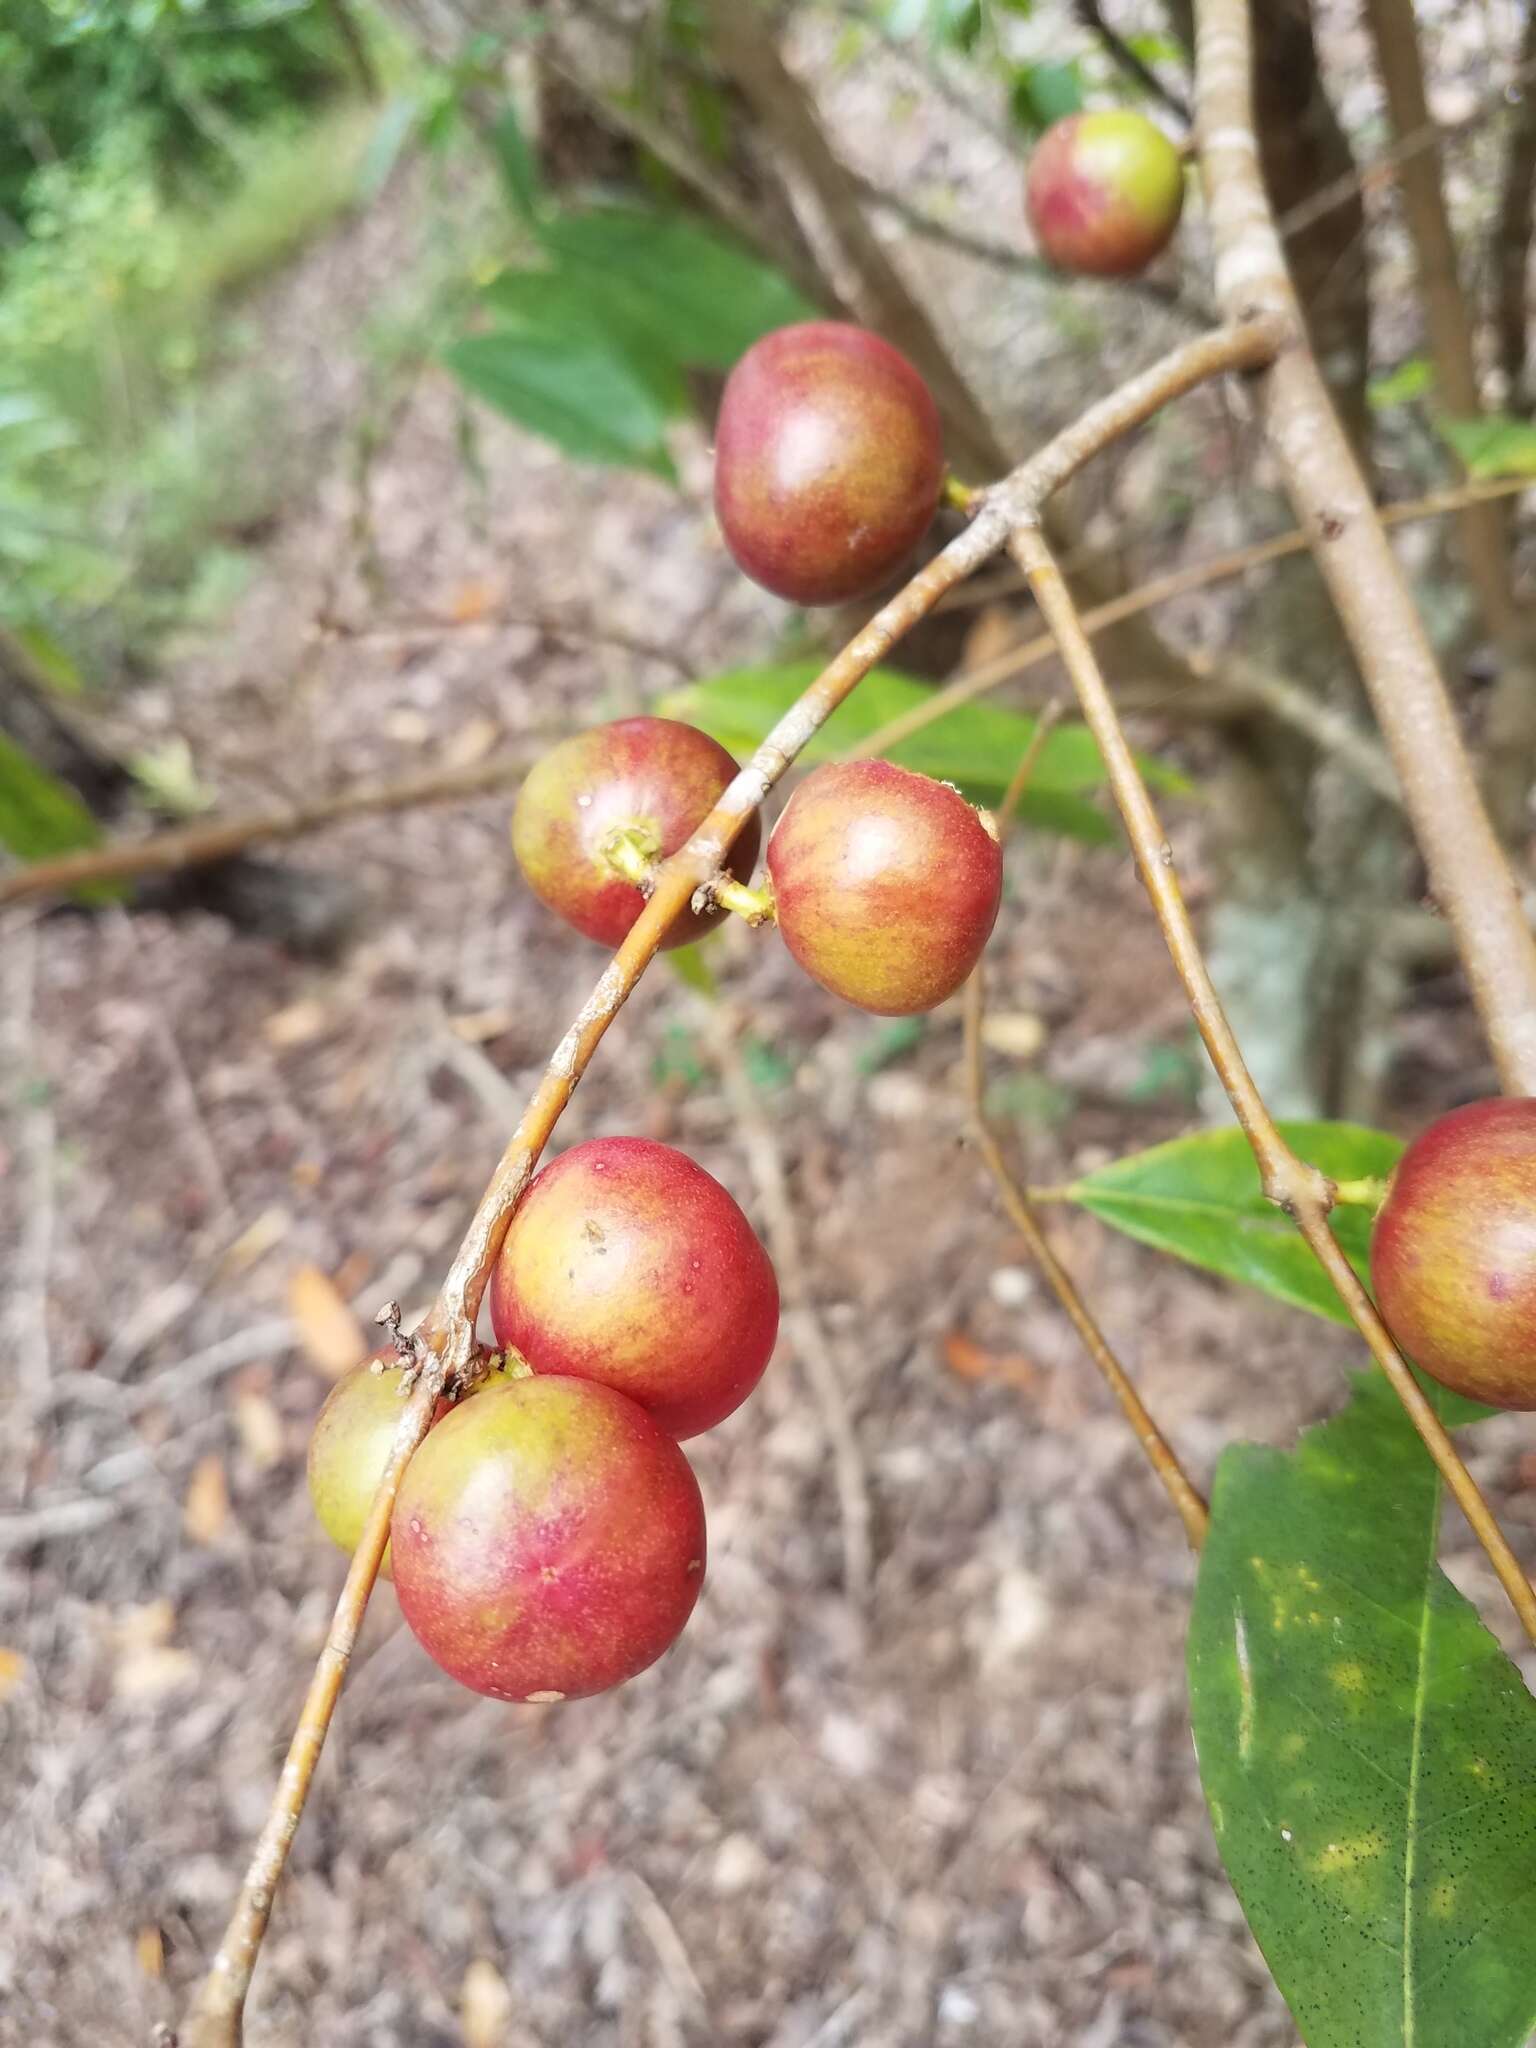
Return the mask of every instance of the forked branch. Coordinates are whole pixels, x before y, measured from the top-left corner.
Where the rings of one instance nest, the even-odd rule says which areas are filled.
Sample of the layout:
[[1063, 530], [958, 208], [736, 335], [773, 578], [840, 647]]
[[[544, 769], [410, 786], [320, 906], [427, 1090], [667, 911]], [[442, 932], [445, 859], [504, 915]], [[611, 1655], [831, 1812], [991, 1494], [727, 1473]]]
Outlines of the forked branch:
[[1177, 880], [1173, 852], [1117, 715], [1113, 701], [1064, 579], [1038, 526], [1026, 523], [1009, 543], [1056, 641], [1089, 728], [1096, 739], [1137, 866], [1209, 1056], [1255, 1156], [1265, 1194], [1290, 1216], [1327, 1273], [1486, 1552], [1528, 1635], [1536, 1643], [1536, 1594], [1453, 1442], [1402, 1357], [1327, 1224], [1335, 1189], [1321, 1172], [1300, 1159], [1285, 1142], [1250, 1075], [1208, 972]]

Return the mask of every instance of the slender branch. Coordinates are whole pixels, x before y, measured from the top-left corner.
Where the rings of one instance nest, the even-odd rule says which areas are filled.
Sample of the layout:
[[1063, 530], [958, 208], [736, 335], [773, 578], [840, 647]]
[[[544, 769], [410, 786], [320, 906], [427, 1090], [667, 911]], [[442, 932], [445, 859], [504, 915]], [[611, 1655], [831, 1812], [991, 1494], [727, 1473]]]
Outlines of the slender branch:
[[[1489, 705], [1489, 745], [1484, 779], [1495, 820], [1512, 839], [1522, 825], [1536, 750], [1536, 673], [1530, 629], [1521, 617], [1512, 588], [1505, 508], [1472, 500], [1458, 513], [1459, 553], [1486, 633], [1498, 649], [1499, 673]], [[1401, 163], [1398, 180], [1405, 219], [1413, 249], [1435, 381], [1436, 402], [1451, 418], [1473, 420], [1483, 416], [1471, 312], [1463, 285], [1437, 157], [1423, 152]], [[1400, 136], [1418, 131], [1429, 117], [1412, 0], [1366, 0], [1364, 9], [1394, 128]]]
[[1351, 202], [1357, 192], [1370, 192], [1393, 183], [1396, 172], [1424, 152], [1434, 151], [1469, 134], [1510, 108], [1510, 94], [1536, 79], [1536, 55], [1521, 62], [1501, 88], [1456, 122], [1427, 120], [1401, 136], [1382, 154], [1351, 172], [1329, 182], [1310, 197], [1285, 211], [1277, 223], [1280, 235], [1287, 241], [1329, 212]]
[[437, 771], [386, 784], [351, 784], [311, 801], [168, 830], [138, 839], [123, 839], [34, 863], [0, 878], [0, 908], [43, 895], [60, 894], [92, 884], [174, 872], [227, 859], [256, 843], [284, 843], [358, 817], [396, 813], [500, 791], [519, 782], [527, 769], [527, 757], [498, 756], [470, 767]]
[[[985, 957], [968, 978], [963, 994], [965, 1094], [972, 1135], [1008, 1215], [1020, 1233], [1031, 1256], [1109, 1388], [1182, 1521], [1192, 1548], [1200, 1548], [1209, 1520], [1207, 1505], [1184, 1471], [1039, 1224], [1026, 1191], [1011, 1170], [990, 1125], [985, 1106], [983, 1027], [985, 996]], [[1000, 835], [1005, 835], [1061, 707], [1055, 702], [1043, 711], [995, 817]]]
[[[1513, 115], [1507, 143], [1493, 251], [1496, 277], [1495, 325], [1500, 366], [1505, 378], [1507, 410], [1520, 416], [1528, 409], [1527, 374], [1529, 311], [1528, 275], [1536, 188], [1536, 94], [1522, 93]], [[1536, 72], [1536, 8], [1528, 9], [1517, 72], [1529, 75]]]
[[1075, 0], [1075, 11], [1080, 22], [1099, 39], [1112, 61], [1147, 93], [1156, 99], [1187, 127], [1193, 122], [1193, 112], [1186, 100], [1166, 84], [1155, 71], [1126, 41], [1105, 18], [1099, 0]]
[[1266, 1196], [1291, 1217], [1327, 1273], [1487, 1554], [1527, 1633], [1536, 1643], [1536, 1594], [1454, 1444], [1402, 1357], [1327, 1224], [1335, 1192], [1325, 1175], [1296, 1156], [1281, 1136], [1250, 1074], [1207, 970], [1176, 875], [1173, 853], [1122, 728], [1113, 701], [1062, 575], [1037, 524], [1018, 528], [1010, 546], [1054, 635], [1088, 725], [1097, 741], [1138, 869], [1208, 1054], [1253, 1152]]
[[[1247, 697], [1346, 762], [1370, 786], [1395, 801], [1402, 801], [1394, 770], [1367, 733], [1293, 684], [1250, 663], [1223, 660], [1220, 681], [1241, 700]], [[1311, 550], [1309, 534], [1297, 529], [1165, 574], [1082, 614], [1081, 625], [1092, 635], [1155, 606], [1279, 560]], [[953, 711], [1054, 657], [1056, 643], [1044, 633], [951, 682], [871, 734], [850, 751], [850, 759], [881, 754]], [[1443, 515], [1474, 499], [1502, 498], [1529, 490], [1530, 479], [1513, 478], [1463, 485], [1380, 511], [1386, 527]], [[1198, 677], [1205, 665], [1200, 657], [1188, 656], [1190, 670]], [[994, 585], [990, 597], [1008, 594]]]
[[554, 1054], [482, 1196], [435, 1303], [414, 1339], [414, 1385], [346, 1579], [277, 1789], [224, 1937], [189, 2015], [185, 2048], [239, 2048], [243, 2008], [270, 1910], [388, 1537], [389, 1518], [403, 1468], [425, 1435], [436, 1400], [447, 1385], [460, 1383], [471, 1366], [480, 1303], [511, 1218], [549, 1136], [609, 1025], [644, 973], [675, 918], [716, 874], [731, 843], [820, 726], [906, 631], [1002, 546], [1011, 530], [1098, 452], [1205, 377], [1265, 360], [1275, 341], [1272, 324], [1259, 320], [1186, 344], [1097, 404], [995, 488], [980, 495], [972, 522], [858, 632], [776, 725], [686, 844], [661, 864], [641, 913]]
[[[1316, 363], [1293, 339], [1259, 381], [1265, 422], [1286, 489], [1314, 549], [1398, 772], [1408, 813], [1426, 861], [1432, 890], [1454, 926], [1472, 993], [1506, 1088], [1536, 1094], [1536, 952], [1510, 873], [1484, 809], [1429, 642], [1366, 485], [1330, 406]], [[1262, 308], [1299, 337], [1302, 327], [1259, 169], [1251, 112], [1252, 49], [1246, 0], [1197, 0], [1201, 152], [1220, 300], [1233, 318]]]

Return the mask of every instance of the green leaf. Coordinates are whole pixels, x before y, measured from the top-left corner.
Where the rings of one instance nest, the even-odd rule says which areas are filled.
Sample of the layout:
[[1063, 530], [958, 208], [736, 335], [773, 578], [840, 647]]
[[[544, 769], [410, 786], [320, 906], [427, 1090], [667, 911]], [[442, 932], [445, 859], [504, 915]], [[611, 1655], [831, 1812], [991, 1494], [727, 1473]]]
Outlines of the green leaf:
[[1029, 133], [1041, 132], [1055, 121], [1082, 109], [1084, 102], [1083, 82], [1080, 69], [1075, 61], [1038, 63], [1016, 67], [1010, 85], [1010, 106], [1015, 122]]
[[446, 352], [445, 361], [466, 387], [518, 424], [547, 439], [578, 460], [641, 469], [675, 482], [675, 472], [664, 442], [666, 410], [629, 360], [599, 333], [578, 327], [550, 328], [538, 330], [501, 330], [460, 340]]
[[1496, 413], [1476, 419], [1437, 418], [1437, 430], [1461, 460], [1471, 477], [1478, 480], [1507, 476], [1536, 475], [1536, 424]]
[[[960, 786], [974, 801], [996, 801], [1005, 789], [1034, 729], [1035, 720], [992, 704], [974, 703], [960, 706], [888, 750], [888, 759]], [[659, 710], [702, 727], [738, 756], [750, 753], [817, 675], [818, 663], [809, 661], [732, 671], [690, 684], [662, 698]], [[1021, 816], [1042, 828], [1097, 843], [1115, 843], [1116, 827], [1085, 796], [1103, 783], [1101, 763], [1092, 738], [1081, 725], [1066, 725], [1050, 734], [1021, 805]], [[846, 752], [896, 717], [931, 698], [932, 688], [894, 670], [873, 669], [809, 744], [801, 757], [810, 763]], [[1161, 789], [1183, 790], [1187, 786], [1179, 775], [1145, 760], [1142, 768]]]
[[861, 1076], [869, 1078], [902, 1059], [922, 1042], [927, 1030], [927, 1016], [909, 1016], [894, 1019], [873, 1029], [856, 1055], [855, 1061], [856, 1069]]
[[596, 279], [606, 303], [664, 340], [678, 365], [728, 370], [750, 345], [772, 329], [813, 316], [813, 310], [777, 271], [709, 228], [682, 216], [627, 207], [607, 207], [559, 216], [546, 224], [541, 235], [545, 250], [562, 274]]
[[689, 989], [712, 1000], [718, 995], [718, 980], [701, 949], [698, 941], [670, 950], [664, 957], [668, 966]]
[[1203, 1550], [1187, 1651], [1193, 1730], [1217, 1843], [1244, 1912], [1309, 2048], [1521, 2048], [1536, 2016], [1536, 1703], [1473, 1609], [1436, 1566], [1440, 1478], [1382, 1376], [1362, 1374], [1346, 1410], [1304, 1436], [1293, 1455], [1247, 1445], [1227, 1450], [1218, 1469], [1210, 1531]]
[[485, 288], [482, 297], [499, 328], [532, 335], [548, 335], [562, 348], [568, 337], [579, 335], [606, 352], [651, 394], [663, 417], [679, 417], [688, 411], [687, 387], [672, 339], [663, 326], [640, 318], [621, 298], [617, 303], [601, 277], [557, 271], [509, 269], [498, 274]]
[[1434, 381], [1433, 365], [1427, 357], [1412, 357], [1395, 369], [1370, 381], [1367, 387], [1367, 399], [1372, 409], [1385, 410], [1407, 403], [1424, 395], [1433, 389]]
[[50, 633], [36, 623], [10, 628], [15, 640], [21, 645], [37, 675], [59, 694], [74, 696], [81, 694], [85, 687], [84, 676], [68, 650]]
[[487, 139], [513, 209], [524, 222], [532, 223], [536, 218], [540, 196], [540, 183], [536, 161], [514, 106], [509, 102], [501, 109], [489, 129]]
[[[71, 790], [0, 734], [0, 844], [22, 861], [38, 860], [97, 844], [103, 836], [95, 818]], [[95, 885], [77, 892], [82, 900], [108, 900], [121, 892], [114, 887]]]
[[[1262, 1195], [1258, 1171], [1245, 1136], [1236, 1126], [1194, 1133], [1108, 1164], [1069, 1186], [1067, 1196], [1134, 1239], [1342, 1324], [1350, 1321], [1344, 1306], [1293, 1223]], [[1402, 1152], [1401, 1141], [1387, 1134], [1347, 1123], [1299, 1122], [1280, 1126], [1296, 1153], [1336, 1180], [1387, 1176]], [[1336, 1237], [1362, 1279], [1367, 1277], [1371, 1214], [1361, 1207], [1339, 1207], [1332, 1218]]]

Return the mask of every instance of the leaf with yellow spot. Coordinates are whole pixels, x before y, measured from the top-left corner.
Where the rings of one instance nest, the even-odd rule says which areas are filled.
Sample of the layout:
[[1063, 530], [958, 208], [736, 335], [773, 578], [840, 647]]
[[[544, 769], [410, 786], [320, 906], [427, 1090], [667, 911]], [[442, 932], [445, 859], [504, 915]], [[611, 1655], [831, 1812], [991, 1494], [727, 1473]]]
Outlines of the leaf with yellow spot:
[[[1237, 1445], [1221, 1459], [1188, 1641], [1191, 1708], [1203, 1786], [1226, 1871], [1308, 2048], [1522, 2048], [1536, 2022], [1536, 1702], [1472, 1608], [1436, 1564], [1442, 1482], [1383, 1377], [1372, 1369], [1338, 1417], [1304, 1435], [1294, 1453]], [[1449, 1420], [1453, 1396], [1436, 1401]]]

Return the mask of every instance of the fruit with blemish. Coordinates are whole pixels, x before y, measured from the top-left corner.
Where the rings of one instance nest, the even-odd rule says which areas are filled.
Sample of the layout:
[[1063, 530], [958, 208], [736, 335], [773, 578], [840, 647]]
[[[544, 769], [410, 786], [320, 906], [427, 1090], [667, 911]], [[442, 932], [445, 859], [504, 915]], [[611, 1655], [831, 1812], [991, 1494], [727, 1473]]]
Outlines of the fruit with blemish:
[[823, 987], [864, 1009], [882, 1015], [908, 1015], [932, 1009], [957, 989], [979, 959], [996, 917], [1002, 885], [1001, 849], [990, 818], [974, 809], [953, 787], [883, 760], [825, 764], [811, 773], [795, 792], [770, 837], [767, 859], [780, 933], [794, 958]]
[[673, 1437], [691, 1437], [720, 1421], [750, 1395], [766, 1367], [777, 1333], [779, 1301], [773, 1266], [739, 1206], [720, 1182], [680, 1151], [655, 1141], [617, 1136], [581, 1143], [541, 1170], [514, 1213], [491, 1283], [491, 1316], [498, 1344], [515, 1348], [538, 1374], [567, 1374], [605, 1383], [633, 1398]]
[[[311, 1437], [306, 1470], [314, 1512], [326, 1533], [337, 1546], [350, 1555], [360, 1540], [369, 1508], [385, 1468], [404, 1407], [399, 1365], [388, 1364], [377, 1373], [369, 1360], [345, 1374], [326, 1397]], [[505, 1380], [507, 1375], [495, 1370], [476, 1384], [475, 1392]], [[451, 1403], [441, 1399], [435, 1411], [434, 1424], [450, 1411]], [[388, 1577], [391, 1559], [387, 1546], [381, 1569]]]
[[1443, 1385], [1475, 1401], [1506, 1409], [1536, 1409], [1536, 1100], [1499, 1097], [1467, 1105], [1435, 1120], [1409, 1145], [1393, 1173], [1371, 1237], [1371, 1275], [1381, 1313], [1397, 1343], [1421, 1369]]
[[[510, 827], [514, 852], [526, 880], [540, 900], [580, 932], [612, 949], [620, 945], [646, 901], [642, 888], [612, 863], [619, 842], [630, 856], [655, 861], [677, 851], [704, 820], [736, 772], [737, 764], [723, 747], [697, 728], [669, 719], [639, 715], [595, 727], [561, 742], [534, 765], [520, 791]], [[670, 948], [695, 940], [727, 914], [714, 907], [702, 915], [684, 908], [661, 943]], [[756, 859], [760, 831], [755, 816], [734, 842], [725, 865], [738, 880], [748, 879]]]
[[705, 1515], [697, 1482], [682, 1450], [640, 1407], [612, 1388], [576, 1378], [531, 1375], [467, 1401], [432, 1430], [404, 1473], [392, 1522], [395, 1585], [403, 1615], [425, 1651], [444, 1671], [477, 1692], [513, 1702], [571, 1699], [607, 1690], [649, 1666], [677, 1639], [695, 1603], [705, 1574]]
[[1177, 149], [1157, 126], [1141, 114], [1126, 109], [1068, 115], [1050, 126], [1032, 153], [1026, 179], [1026, 210], [1039, 248], [1050, 261], [1067, 272], [1110, 277], [1140, 272], [1167, 246], [1178, 224], [1184, 197], [1183, 167]]
[[871, 332], [845, 323], [812, 322], [781, 329], [756, 342], [731, 371], [719, 408], [715, 447], [715, 506], [726, 544], [741, 570], [766, 589], [803, 606], [830, 605], [870, 594], [897, 571], [930, 525], [942, 490], [944, 463], [940, 417], [926, 383], [904, 356]]

